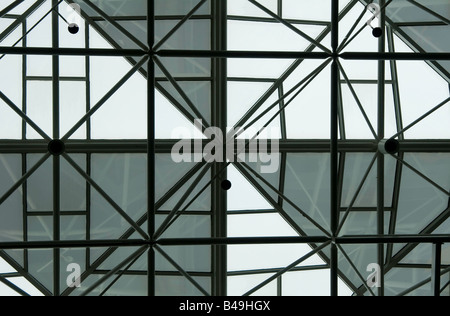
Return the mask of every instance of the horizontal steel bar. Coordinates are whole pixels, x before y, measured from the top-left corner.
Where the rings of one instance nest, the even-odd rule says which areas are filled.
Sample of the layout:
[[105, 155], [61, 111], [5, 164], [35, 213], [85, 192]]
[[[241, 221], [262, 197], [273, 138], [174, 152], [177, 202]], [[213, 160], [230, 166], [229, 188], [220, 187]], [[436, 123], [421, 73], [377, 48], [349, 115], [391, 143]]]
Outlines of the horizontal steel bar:
[[323, 243], [331, 241], [337, 244], [381, 244], [394, 243], [398, 244], [421, 243], [450, 243], [450, 235], [386, 235], [382, 236], [374, 235], [369, 235], [365, 236], [345, 236], [332, 238], [325, 236], [303, 236], [281, 237], [242, 237], [220, 238], [163, 238], [153, 242], [148, 240], [138, 239], [108, 240], [97, 240], [73, 241], [69, 240], [61, 241], [38, 241], [16, 242], [4, 242], [0, 243], [0, 249], [47, 249], [70, 248], [116, 247], [137, 247], [156, 244], [162, 246], [201, 245], [254, 245], [277, 244], [312, 244]]
[[445, 52], [445, 53], [424, 52], [408, 53], [395, 52], [393, 53], [385, 52], [387, 53], [371, 52], [346, 52], [339, 55], [342, 59], [357, 60], [450, 60], [450, 53]]
[[106, 247], [138, 247], [149, 244], [146, 240], [136, 239], [125, 239], [121, 240], [82, 240], [72, 241], [68, 240], [60, 241], [38, 241], [16, 242], [4, 242], [0, 243], [0, 250], [13, 249], [48, 249], [75, 248], [83, 248]]
[[0, 47], [0, 54], [21, 55], [55, 55], [62, 56], [66, 55], [73, 56], [136, 56], [143, 56], [149, 52], [143, 50], [137, 49], [113, 49], [91, 48], [87, 49], [79, 48], [55, 48], [33, 47]]
[[290, 59], [325, 59], [333, 56], [329, 53], [321, 52], [288, 52], [266, 51], [219, 51], [197, 50], [161, 50], [156, 52], [156, 55], [163, 57], [186, 57], [209, 58], [267, 58]]
[[[68, 140], [65, 144], [67, 153], [147, 153], [147, 140]], [[298, 139], [282, 140], [279, 140], [279, 148], [280, 152], [330, 152], [330, 140], [302, 140]], [[48, 142], [40, 140], [0, 140], [0, 153], [46, 153], [48, 149]], [[400, 140], [400, 152], [450, 152], [450, 140]], [[378, 147], [376, 140], [342, 140], [338, 142], [339, 151], [344, 152], [376, 152]], [[160, 139], [155, 141], [155, 149], [157, 153], [170, 153], [174, 145], [181, 140]], [[187, 143], [191, 141], [192, 149], [194, 153], [193, 140], [185, 140]], [[209, 140], [203, 140], [203, 146], [210, 142]], [[272, 144], [268, 140], [268, 148]]]

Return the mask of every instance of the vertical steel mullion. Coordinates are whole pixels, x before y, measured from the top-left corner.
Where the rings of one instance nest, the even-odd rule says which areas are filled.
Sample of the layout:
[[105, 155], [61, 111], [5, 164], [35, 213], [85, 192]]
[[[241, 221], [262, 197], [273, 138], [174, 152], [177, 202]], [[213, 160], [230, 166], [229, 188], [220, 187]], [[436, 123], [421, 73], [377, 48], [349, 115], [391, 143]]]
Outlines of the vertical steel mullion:
[[442, 283], [440, 282], [441, 276], [441, 266], [442, 248], [442, 244], [440, 243], [436, 243], [432, 245], [432, 274], [431, 279], [432, 291], [432, 295], [435, 296], [440, 296], [441, 290], [440, 284]]
[[[211, 60], [212, 64], [213, 90], [212, 97], [211, 120], [211, 125], [219, 128], [225, 132], [227, 124], [227, 76], [226, 59], [222, 58], [216, 58]], [[212, 168], [212, 177], [221, 172], [220, 176], [216, 177], [211, 184], [212, 204], [211, 223], [212, 221], [212, 237], [227, 237], [227, 193], [221, 187], [221, 182], [226, 179], [227, 173], [225, 168], [226, 162], [214, 162]], [[212, 288], [212, 294], [216, 296], [227, 296], [227, 245], [215, 245], [211, 247], [212, 255], [212, 267], [213, 271]], [[227, 6], [226, 1], [218, 0], [213, 0], [212, 3], [212, 50], [225, 51], [227, 46], [227, 34], [226, 30], [227, 26]], [[224, 149], [226, 149], [226, 143], [224, 143]]]
[[[147, 183], [148, 205], [147, 221], [148, 229], [148, 233], [151, 242], [153, 243], [153, 237], [155, 233], [155, 217], [156, 211], [155, 206], [156, 202], [155, 193], [155, 186], [156, 182], [155, 175], [155, 94], [155, 64], [152, 57], [148, 60], [147, 83], [148, 111], [147, 126], [148, 134], [147, 138], [148, 144], [148, 150]], [[147, 1], [147, 29], [149, 52], [152, 56], [155, 37], [155, 0]], [[156, 291], [155, 286], [155, 276], [156, 272], [155, 263], [155, 251], [152, 246], [148, 251], [148, 296], [155, 296]]]
[[[333, 61], [331, 67], [331, 103], [330, 116], [331, 120], [330, 125], [330, 175], [330, 227], [333, 240], [336, 236], [338, 225], [338, 215], [339, 210], [338, 199], [338, 151], [339, 117], [338, 113], [339, 99], [339, 84], [340, 84], [337, 52], [339, 39], [338, 25], [339, 21], [339, 0], [332, 0], [331, 5], [331, 43], [333, 55]], [[332, 241], [330, 253], [330, 296], [338, 296], [338, 252], [337, 245]]]
[[[27, 213], [28, 209], [27, 194], [27, 180], [22, 185], [22, 202], [23, 208], [22, 212], [23, 220], [23, 239], [25, 242], [28, 241], [28, 218]], [[27, 55], [23, 55], [22, 58], [22, 110], [24, 114], [27, 114]], [[27, 48], [27, 37], [25, 35], [27, 31], [27, 21], [28, 20], [24, 19], [22, 25], [22, 30], [23, 34], [22, 46]], [[22, 176], [26, 174], [27, 170], [27, 154], [23, 153], [21, 156], [22, 162]], [[26, 139], [27, 123], [22, 119], [22, 140], [25, 141]], [[24, 269], [28, 272], [28, 250], [24, 250]]]
[[[53, 159], [53, 238], [56, 242], [60, 240], [60, 156], [54, 156]], [[59, 118], [60, 114], [59, 93], [59, 55], [52, 55], [52, 82], [53, 116], [53, 139], [59, 139], [60, 135], [60, 125]], [[52, 0], [52, 7], [54, 7], [52, 14], [52, 48], [59, 48], [59, 29], [58, 0]], [[54, 270], [53, 291], [55, 297], [60, 295], [60, 249], [54, 249], [53, 251], [54, 263]]]
[[[90, 111], [91, 105], [91, 73], [90, 75], [91, 67], [91, 61], [90, 56], [85, 56], [85, 74], [86, 94], [85, 98], [86, 104], [86, 108], [85, 106], [86, 113]], [[90, 241], [91, 237], [90, 231], [91, 225], [91, 185], [85, 181], [86, 187], [86, 240]], [[90, 36], [89, 23], [86, 21], [84, 21], [85, 29], [85, 48], [88, 49], [90, 48]], [[92, 155], [91, 153], [86, 153], [86, 172], [91, 178]], [[91, 140], [91, 117], [86, 122], [86, 140]], [[87, 247], [85, 251], [86, 256], [85, 260], [86, 266], [85, 264], [86, 270], [89, 269], [90, 265], [91, 258], [90, 253], [90, 248]]]
[[[377, 167], [377, 235], [384, 235], [384, 180], [385, 158], [383, 153], [378, 152]], [[378, 98], [378, 125], [377, 127], [378, 139], [382, 140], [385, 136], [385, 64], [386, 64], [385, 60], [378, 60], [378, 86], [377, 90]], [[385, 265], [384, 254], [384, 244], [378, 244], [378, 264], [381, 270], [381, 275], [380, 277], [381, 285], [378, 289], [378, 296], [384, 296], [384, 269]], [[383, 31], [378, 43], [378, 53], [385, 53], [386, 47], [385, 43], [386, 41], [386, 28], [385, 11], [383, 10], [379, 17], [381, 27]], [[386, 2], [385, 0], [380, 0], [380, 6], [384, 7]]]

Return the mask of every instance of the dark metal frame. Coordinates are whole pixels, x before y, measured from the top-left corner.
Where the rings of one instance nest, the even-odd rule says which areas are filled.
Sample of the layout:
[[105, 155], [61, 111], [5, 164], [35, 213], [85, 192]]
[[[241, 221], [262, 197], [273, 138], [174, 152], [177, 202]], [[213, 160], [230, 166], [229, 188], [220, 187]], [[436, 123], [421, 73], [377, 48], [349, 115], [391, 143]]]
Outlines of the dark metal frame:
[[[0, 47], [0, 54], [23, 54], [23, 93], [26, 97], [26, 80], [52, 80], [54, 100], [59, 100], [59, 84], [61, 80], [86, 82], [86, 115], [66, 136], [59, 135], [59, 101], [53, 104], [53, 135], [49, 138], [28, 116], [25, 96], [21, 109], [1, 93], [1, 98], [23, 118], [23, 138], [19, 141], [0, 141], [0, 153], [14, 153], [22, 155], [23, 177], [0, 200], [0, 205], [20, 186], [24, 192], [24, 241], [0, 243], [0, 256], [45, 295], [53, 293], [40, 284], [30, 273], [12, 260], [4, 250], [11, 249], [23, 249], [27, 263], [27, 249], [53, 249], [54, 295], [70, 295], [74, 289], [60, 289], [60, 249], [71, 248], [108, 247], [107, 251], [95, 262], [91, 264], [87, 249], [87, 269], [82, 276], [83, 280], [93, 273], [102, 273], [104, 277], [82, 294], [87, 294], [110, 277], [117, 276], [104, 293], [124, 274], [140, 272], [129, 270], [133, 263], [147, 251], [148, 295], [156, 295], [155, 276], [162, 273], [155, 268], [155, 255], [163, 255], [176, 269], [175, 274], [183, 275], [204, 295], [227, 295], [227, 276], [263, 273], [268, 271], [228, 271], [226, 266], [227, 246], [234, 245], [301, 243], [311, 245], [312, 251], [285, 268], [273, 269], [274, 276], [247, 292], [250, 295], [275, 279], [278, 284], [278, 294], [282, 294], [282, 277], [285, 272], [309, 269], [295, 267], [314, 254], [320, 255], [326, 264], [312, 269], [330, 269], [330, 281], [331, 295], [338, 295], [338, 277], [342, 278], [359, 296], [367, 292], [374, 295], [341, 246], [345, 244], [378, 244], [378, 261], [384, 275], [393, 268], [400, 266], [400, 261], [420, 243], [435, 244], [436, 252], [431, 279], [435, 295], [442, 293], [439, 282], [441, 274], [448, 273], [447, 269], [442, 270], [439, 255], [440, 244], [450, 242], [450, 235], [429, 235], [450, 216], [450, 210], [446, 210], [421, 233], [413, 236], [395, 235], [395, 222], [402, 168], [413, 168], [402, 159], [405, 152], [450, 152], [450, 140], [422, 141], [404, 141], [404, 132], [412, 126], [403, 127], [396, 62], [400, 60], [425, 60], [450, 83], [450, 77], [436, 61], [450, 61], [450, 52], [436, 53], [425, 52], [409, 38], [383, 12], [381, 22], [388, 32], [379, 39], [379, 52], [362, 53], [342, 52], [338, 34], [339, 22], [360, 0], [353, 0], [339, 13], [338, 0], [332, 0], [331, 22], [286, 20], [281, 18], [282, 2], [278, 2], [277, 15], [253, 0], [248, 0], [270, 15], [270, 18], [227, 16], [226, 1], [211, 0], [211, 16], [196, 16], [195, 11], [206, 1], [202, 1], [180, 21], [176, 28], [189, 19], [211, 19], [211, 51], [158, 50], [162, 42], [154, 44], [155, 21], [163, 18], [155, 16], [154, 1], [149, 1], [147, 16], [128, 18], [148, 21], [148, 44], [144, 44], [117, 23], [121, 18], [111, 17], [88, 2], [101, 16], [94, 18], [84, 15], [86, 25], [90, 24], [110, 42], [114, 49], [94, 49], [89, 47], [89, 31], [86, 27], [86, 49], [59, 48], [57, 0], [52, 0], [53, 48], [32, 48], [26, 46], [26, 36], [21, 47]], [[227, 81], [246, 79], [228, 78], [226, 70], [228, 58], [285, 58], [296, 60], [281, 77], [268, 80], [273, 85], [236, 125], [243, 126], [273, 92], [279, 91], [277, 104], [282, 123], [280, 187], [276, 201], [266, 192], [247, 165], [235, 164], [238, 169], [291, 225], [298, 233], [300, 237], [246, 238], [227, 238], [227, 215], [240, 212], [227, 212], [226, 194], [220, 187], [221, 180], [226, 178], [227, 163], [213, 163], [211, 181], [211, 238], [181, 238], [175, 239], [159, 238], [161, 232], [154, 226], [156, 214], [163, 214], [158, 209], [164, 202], [155, 200], [155, 154], [169, 153], [175, 141], [155, 139], [155, 87], [170, 99], [159, 82], [168, 80], [176, 87], [179, 80], [197, 80], [190, 78], [173, 78], [166, 70], [164, 79], [155, 77], [155, 67], [164, 68], [158, 59], [164, 57], [195, 57], [212, 58], [211, 78], [199, 78], [212, 82], [211, 125], [225, 130], [227, 124], [226, 109], [226, 97]], [[56, 207], [49, 215], [53, 216], [53, 242], [32, 242], [27, 240], [27, 180], [50, 156], [47, 152], [48, 140], [60, 138], [66, 140], [67, 152], [63, 157], [53, 157], [53, 202], [58, 207], [60, 200], [60, 159], [66, 159], [87, 180], [86, 193], [89, 202], [91, 188], [97, 189], [130, 224], [130, 228], [119, 240], [89, 240], [90, 211], [86, 212], [87, 241], [60, 241], [60, 217], [64, 214]], [[305, 236], [301, 229], [283, 212], [283, 203], [290, 202], [284, 195], [284, 182], [287, 154], [295, 152], [330, 152], [330, 180], [331, 186], [330, 231], [324, 236]], [[287, 140], [284, 108], [289, 104], [287, 97], [297, 89], [284, 92], [284, 80], [306, 59], [327, 59], [331, 65], [330, 140], [323, 141]], [[90, 134], [90, 116], [122, 85], [137, 71], [146, 76], [148, 84], [148, 140], [102, 141], [92, 140]], [[97, 185], [90, 175], [90, 158], [92, 153], [146, 153], [148, 158], [147, 196], [150, 207], [144, 217], [135, 222]], [[377, 83], [378, 91], [378, 125], [374, 131], [374, 140], [346, 140], [342, 106], [341, 85], [346, 84], [351, 88], [352, 83], [339, 63], [341, 59], [378, 61], [379, 73]], [[226, 45], [226, 31], [227, 19], [284, 24], [312, 43], [305, 52], [274, 52], [228, 51]], [[374, 152], [378, 166], [377, 208], [358, 209], [351, 206], [347, 209], [341, 207], [340, 202], [345, 154], [351, 152]], [[378, 141], [384, 138], [384, 107], [385, 83], [392, 84], [397, 121], [398, 136], [401, 150], [397, 157], [397, 170], [392, 208], [384, 207], [384, 155], [378, 151]], [[121, 56], [128, 59], [134, 67], [97, 105], [90, 105], [90, 56]], [[210, 245], [212, 250], [212, 273], [185, 271], [159, 246]], [[339, 232], [346, 217], [342, 219], [341, 212], [350, 211], [378, 211], [378, 231], [376, 236], [340, 236]], [[86, 78], [59, 78], [59, 56], [86, 56]], [[28, 55], [53, 55], [53, 73], [51, 77], [33, 78], [26, 75], [26, 63]], [[95, 23], [105, 18], [141, 48], [124, 50]], [[40, 0], [20, 17], [11, 16], [7, 13], [22, 1], [17, 1], [0, 12], [0, 17], [15, 18], [14, 24], [0, 35], [2, 40], [15, 28], [21, 25], [26, 35], [26, 18], [45, 1]], [[135, 247], [136, 251], [110, 271], [99, 271], [99, 266], [119, 247]], [[339, 269], [339, 252], [344, 255], [360, 278], [363, 285], [350, 284], [347, 278]], [[295, 28], [293, 24], [312, 24], [326, 26], [324, 32], [314, 39]], [[210, 169], [199, 163], [169, 191], [166, 200], [188, 179], [201, 169], [204, 175]], [[394, 33], [414, 47], [415, 53], [395, 53]], [[86, 122], [87, 141], [69, 141], [69, 135]], [[25, 140], [27, 123], [41, 134], [46, 141]], [[193, 279], [197, 276], [212, 276], [211, 292], [205, 290]], [[86, 153], [86, 171], [79, 167], [70, 157], [71, 153]], [[26, 155], [33, 153], [46, 154], [35, 166], [27, 166]], [[384, 232], [384, 214], [389, 211], [392, 217], [388, 236]], [[0, 281], [21, 294], [26, 294], [0, 274]], [[331, 50], [319, 44], [329, 33], [332, 40]], [[417, 170], [412, 170], [449, 196], [448, 190], [440, 187]], [[384, 71], [386, 62], [390, 62], [392, 79], [387, 83]], [[195, 118], [172, 98], [172, 103], [190, 119]], [[418, 120], [414, 124], [448, 103], [450, 97]], [[393, 254], [393, 244], [408, 244], [399, 253]], [[183, 212], [182, 205], [185, 201], [180, 201], [180, 210], [174, 210], [175, 219]], [[142, 239], [129, 239], [133, 231], [138, 231]], [[377, 295], [384, 295], [384, 277]], [[179, 92], [189, 105], [189, 100], [180, 87]], [[198, 177], [189, 190], [193, 190], [202, 177]], [[331, 256], [327, 257], [322, 250], [329, 248]], [[383, 8], [391, 2], [382, 0], [380, 4]], [[147, 233], [140, 228], [147, 221]], [[445, 25], [449, 21], [437, 15]], [[312, 52], [318, 46], [323, 52]], [[386, 38], [388, 42], [388, 52], [385, 46]]]

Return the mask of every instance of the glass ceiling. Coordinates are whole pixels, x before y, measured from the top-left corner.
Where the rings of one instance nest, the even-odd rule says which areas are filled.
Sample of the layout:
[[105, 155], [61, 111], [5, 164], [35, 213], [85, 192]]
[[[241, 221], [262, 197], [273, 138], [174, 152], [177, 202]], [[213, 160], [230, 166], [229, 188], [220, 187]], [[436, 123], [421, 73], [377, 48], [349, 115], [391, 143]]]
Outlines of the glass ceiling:
[[[0, 5], [0, 173], [0, 295], [95, 295], [206, 296], [399, 295], [450, 295], [450, 43], [450, 5], [448, 0], [290, 0], [3, 0]], [[370, 277], [373, 265], [379, 268], [374, 288]], [[225, 155], [230, 143], [235, 155]], [[379, 28], [379, 38], [372, 32]]]

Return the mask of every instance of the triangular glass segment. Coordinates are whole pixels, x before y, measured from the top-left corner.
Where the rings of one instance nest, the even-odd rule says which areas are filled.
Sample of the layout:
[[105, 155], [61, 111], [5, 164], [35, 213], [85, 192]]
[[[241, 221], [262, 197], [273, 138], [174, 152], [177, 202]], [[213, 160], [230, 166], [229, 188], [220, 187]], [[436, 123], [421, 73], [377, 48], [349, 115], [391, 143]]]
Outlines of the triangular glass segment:
[[[270, 274], [267, 273], [263, 274], [254, 274], [234, 275], [227, 277], [228, 289], [228, 296], [241, 296], [243, 295], [253, 288], [257, 286], [274, 275], [274, 273]], [[266, 285], [251, 295], [266, 296], [277, 296], [277, 280], [275, 280]]]
[[207, 81], [183, 81], [174, 79], [173, 83], [169, 81], [158, 81], [156, 85], [159, 91], [169, 99], [171, 103], [188, 117], [192, 122], [196, 119], [201, 119], [204, 123], [209, 125], [211, 121], [211, 83]]
[[[135, 223], [147, 213], [147, 199], [146, 190], [141, 188], [146, 188], [146, 176], [145, 169], [147, 164], [145, 155], [135, 154], [120, 154], [108, 155], [97, 154], [92, 156], [92, 166], [91, 177], [102, 189]], [[91, 189], [92, 199], [92, 227], [98, 236], [102, 236], [103, 232], [108, 235], [112, 233], [119, 236], [131, 227], [129, 222], [99, 193], [93, 188]], [[112, 177], [117, 180], [111, 181]], [[117, 228], [112, 230], [111, 226]]]
[[[306, 234], [311, 235], [323, 234], [321, 228], [327, 230], [329, 226], [330, 208], [330, 186], [329, 181], [330, 155], [325, 153], [306, 153], [304, 154], [287, 154], [287, 161], [284, 194], [298, 207], [296, 208], [289, 203], [285, 203], [283, 208], [288, 214]], [[305, 218], [301, 213], [299, 209], [317, 223], [315, 224]]]
[[[247, 179], [232, 165], [230, 165], [227, 170], [228, 170], [227, 176], [232, 185], [231, 189], [228, 192], [228, 210], [256, 210], [258, 209], [265, 210], [273, 208], [267, 201]], [[245, 191], [245, 195], [241, 194]]]
[[[92, 137], [98, 139], [147, 139], [147, 83], [143, 76], [137, 71], [106, 101], [92, 117]], [[130, 101], [130, 94], [134, 97]], [[119, 130], [117, 126], [121, 127]]]
[[[205, 138], [200, 129], [196, 127], [194, 121], [191, 121], [167, 99], [172, 97], [167, 94], [167, 97], [157, 90], [156, 89], [155, 104], [155, 114], [156, 118], [155, 122], [156, 128], [156, 139], [184, 139]], [[174, 101], [175, 105], [179, 103]], [[202, 126], [199, 123], [198, 126]]]
[[[405, 61], [397, 63], [403, 123], [404, 127], [408, 126], [450, 97], [448, 83], [439, 76], [429, 65], [422, 61]], [[410, 139], [440, 139], [450, 137], [448, 130], [440, 127], [445, 125], [445, 119], [450, 113], [450, 105], [447, 103], [433, 113], [422, 120], [405, 132], [405, 138]]]
[[164, 50], [172, 49], [197, 50], [209, 50], [211, 47], [211, 39], [209, 35], [209, 29], [211, 26], [210, 20], [206, 19], [190, 19], [186, 21], [180, 26], [177, 25], [181, 20], [176, 19], [172, 20], [165, 19], [156, 21], [155, 26], [155, 42], [159, 49]]
[[[22, 219], [23, 215], [21, 211], [23, 209], [22, 200], [23, 193], [22, 192], [22, 187], [20, 187], [7, 198], [4, 202], [0, 204], [0, 212], [2, 215], [2, 219], [0, 222], [0, 241], [22, 241], [24, 237], [23, 228], [23, 221]], [[0, 183], [0, 196], [2, 196], [19, 180], [22, 175], [21, 157], [18, 155], [0, 154], [0, 177], [2, 180]]]
[[[206, 186], [210, 181], [209, 177], [210, 173], [208, 170], [205, 174], [205, 167], [198, 171], [189, 179], [185, 180], [182, 186], [166, 200], [164, 204], [160, 208], [160, 210], [167, 211], [173, 211], [178, 204], [178, 211], [184, 210], [187, 211], [210, 211], [211, 207], [211, 185]], [[202, 189], [204, 189], [202, 193], [198, 194]], [[185, 197], [189, 189], [190, 193]], [[182, 201], [182, 197], [184, 197], [184, 201]]]
[[[374, 156], [372, 153], [348, 153], [345, 157], [345, 164], [341, 205], [343, 207], [349, 207], [356, 194], [357, 190], [360, 185], [363, 178], [371, 164]], [[352, 206], [355, 207], [376, 207], [377, 203], [376, 197], [372, 192], [376, 192], [377, 182], [377, 164], [375, 160], [360, 191]], [[389, 158], [385, 158], [384, 175], [384, 183], [385, 195], [384, 202], [386, 207], [392, 205], [392, 201], [396, 168], [397, 163], [395, 159]]]
[[[412, 234], [421, 232], [448, 208], [448, 195], [441, 191], [421, 176], [407, 167], [403, 165], [402, 178], [398, 206], [395, 234]], [[445, 190], [449, 190], [448, 177], [448, 173], [442, 172], [443, 169], [436, 169], [439, 163], [436, 164], [435, 156], [431, 157], [424, 154], [405, 154], [404, 160], [411, 165], [414, 164], [416, 169], [422, 173], [426, 173], [429, 178], [435, 178], [440, 184], [444, 185]], [[445, 155], [439, 160], [444, 164], [447, 159]]]
[[[342, 245], [339, 251], [339, 264], [338, 262], [339, 269], [343, 276], [352, 286], [352, 288], [357, 289], [364, 286], [362, 282], [366, 282], [366, 278], [368, 277], [371, 270], [367, 271], [370, 264], [377, 263], [377, 245]], [[367, 291], [366, 295], [371, 295]], [[372, 290], [376, 293], [376, 289]], [[362, 275], [363, 279], [360, 279]]]
[[[147, 25], [146, 21], [138, 18], [143, 12], [147, 12], [147, 2], [142, 0], [122, 3], [115, 1], [111, 1], [107, 2], [94, 0], [89, 3], [79, 0], [75, 1], [81, 11], [83, 17], [87, 16], [86, 20], [96, 29], [107, 38], [107, 39], [114, 47], [131, 49], [138, 48], [145, 48], [146, 36], [142, 36], [147, 32]], [[126, 19], [126, 22], [122, 23], [117, 22], [121, 19]], [[76, 13], [70, 13], [76, 17]]]
[[[368, 5], [357, 2], [352, 8], [344, 17], [340, 22], [339, 26], [339, 47], [344, 52], [378, 52], [378, 47], [379, 39], [373, 35], [374, 28], [380, 28], [380, 20], [377, 18], [373, 19], [374, 15], [369, 9]], [[379, 4], [373, 4], [374, 8], [379, 8]]]
[[323, 70], [296, 96], [299, 89], [289, 96], [286, 102], [291, 102], [286, 108], [286, 122], [288, 138], [301, 139], [329, 139], [330, 135], [330, 90], [323, 87], [329, 87], [330, 81], [328, 67]]
[[187, 163], [178, 163], [174, 162], [170, 154], [157, 154], [155, 161], [156, 166], [155, 171], [156, 182], [160, 183], [155, 189], [155, 197], [157, 202], [170, 190], [196, 166], [196, 163], [192, 162], [191, 164]]

